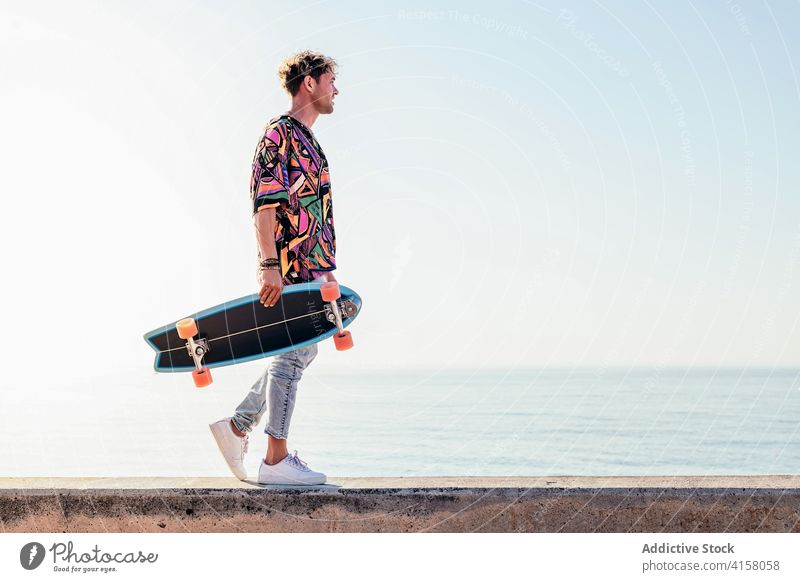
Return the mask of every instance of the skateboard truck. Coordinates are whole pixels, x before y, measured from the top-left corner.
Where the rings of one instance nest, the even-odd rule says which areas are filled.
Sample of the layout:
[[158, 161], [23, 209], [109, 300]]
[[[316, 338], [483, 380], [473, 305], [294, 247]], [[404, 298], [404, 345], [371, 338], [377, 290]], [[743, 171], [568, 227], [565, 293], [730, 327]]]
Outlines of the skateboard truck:
[[196, 369], [202, 368], [202, 361], [203, 357], [210, 349], [207, 339], [203, 338], [199, 338], [195, 341], [191, 336], [186, 343], [187, 351], [194, 360]]
[[325, 314], [326, 319], [338, 327], [340, 334], [343, 332], [342, 317], [347, 316], [351, 317], [356, 313], [357, 308], [350, 300], [338, 302], [334, 307], [332, 303], [324, 306]]
[[[342, 321], [342, 314], [337, 301], [340, 297], [340, 292], [338, 282], [334, 281], [330, 281], [322, 284], [320, 290], [324, 302], [330, 303], [325, 309], [327, 319], [336, 325], [338, 332], [333, 336], [336, 349], [340, 351], [346, 350], [353, 347], [353, 342], [351, 333], [345, 330]], [[348, 311], [348, 307], [343, 305], [343, 308]]]
[[192, 371], [193, 379], [197, 388], [205, 387], [211, 384], [213, 380], [209, 368], [203, 365], [202, 361], [204, 356], [210, 349], [207, 339], [203, 338], [193, 339], [198, 333], [198, 329], [195, 321], [191, 318], [187, 318], [177, 322], [176, 327], [178, 334], [181, 339], [187, 340], [186, 347], [195, 364], [195, 370]]

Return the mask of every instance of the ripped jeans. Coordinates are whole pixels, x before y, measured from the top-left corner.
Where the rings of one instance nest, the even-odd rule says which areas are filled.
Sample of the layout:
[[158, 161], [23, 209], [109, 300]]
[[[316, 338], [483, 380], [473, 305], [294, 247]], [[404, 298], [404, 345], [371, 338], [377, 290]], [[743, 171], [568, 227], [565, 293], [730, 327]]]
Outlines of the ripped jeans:
[[317, 355], [319, 345], [315, 343], [307, 347], [277, 355], [272, 357], [272, 362], [252, 387], [249, 393], [237, 408], [232, 420], [240, 432], [247, 433], [257, 426], [267, 407], [267, 391], [269, 396], [269, 415], [265, 433], [276, 438], [283, 439], [288, 438], [288, 430], [295, 403], [297, 388], [304, 371]]

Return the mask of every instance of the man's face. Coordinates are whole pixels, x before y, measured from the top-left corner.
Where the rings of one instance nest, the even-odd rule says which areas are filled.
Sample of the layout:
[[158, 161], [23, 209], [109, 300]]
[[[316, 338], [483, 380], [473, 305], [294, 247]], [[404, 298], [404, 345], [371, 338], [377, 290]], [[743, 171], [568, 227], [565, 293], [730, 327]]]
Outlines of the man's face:
[[314, 108], [321, 114], [329, 114], [333, 112], [335, 96], [339, 94], [335, 86], [335, 78], [334, 74], [330, 72], [326, 72], [320, 76], [319, 82], [317, 84], [312, 77], [311, 79], [313, 87], [311, 97]]

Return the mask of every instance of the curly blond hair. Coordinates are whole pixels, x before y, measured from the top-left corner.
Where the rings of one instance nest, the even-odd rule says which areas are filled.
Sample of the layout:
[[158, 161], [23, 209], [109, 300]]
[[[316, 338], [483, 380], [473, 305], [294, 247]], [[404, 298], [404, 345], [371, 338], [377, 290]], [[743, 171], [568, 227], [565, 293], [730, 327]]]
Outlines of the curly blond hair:
[[335, 73], [338, 65], [334, 59], [314, 51], [306, 50], [294, 54], [286, 58], [278, 67], [278, 74], [283, 88], [292, 97], [296, 95], [305, 76], [310, 75], [318, 82], [321, 75], [327, 72]]

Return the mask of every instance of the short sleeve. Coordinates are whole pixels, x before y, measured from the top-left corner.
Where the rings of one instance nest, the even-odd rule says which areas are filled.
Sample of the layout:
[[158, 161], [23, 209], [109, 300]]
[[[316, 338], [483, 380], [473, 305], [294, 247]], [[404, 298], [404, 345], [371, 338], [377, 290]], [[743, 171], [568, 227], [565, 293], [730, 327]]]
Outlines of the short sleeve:
[[251, 181], [251, 194], [254, 214], [264, 208], [277, 207], [283, 202], [288, 202], [289, 196], [289, 180], [286, 159], [286, 154], [288, 147], [285, 128], [279, 124], [268, 128], [257, 149], [253, 164], [253, 173]]

